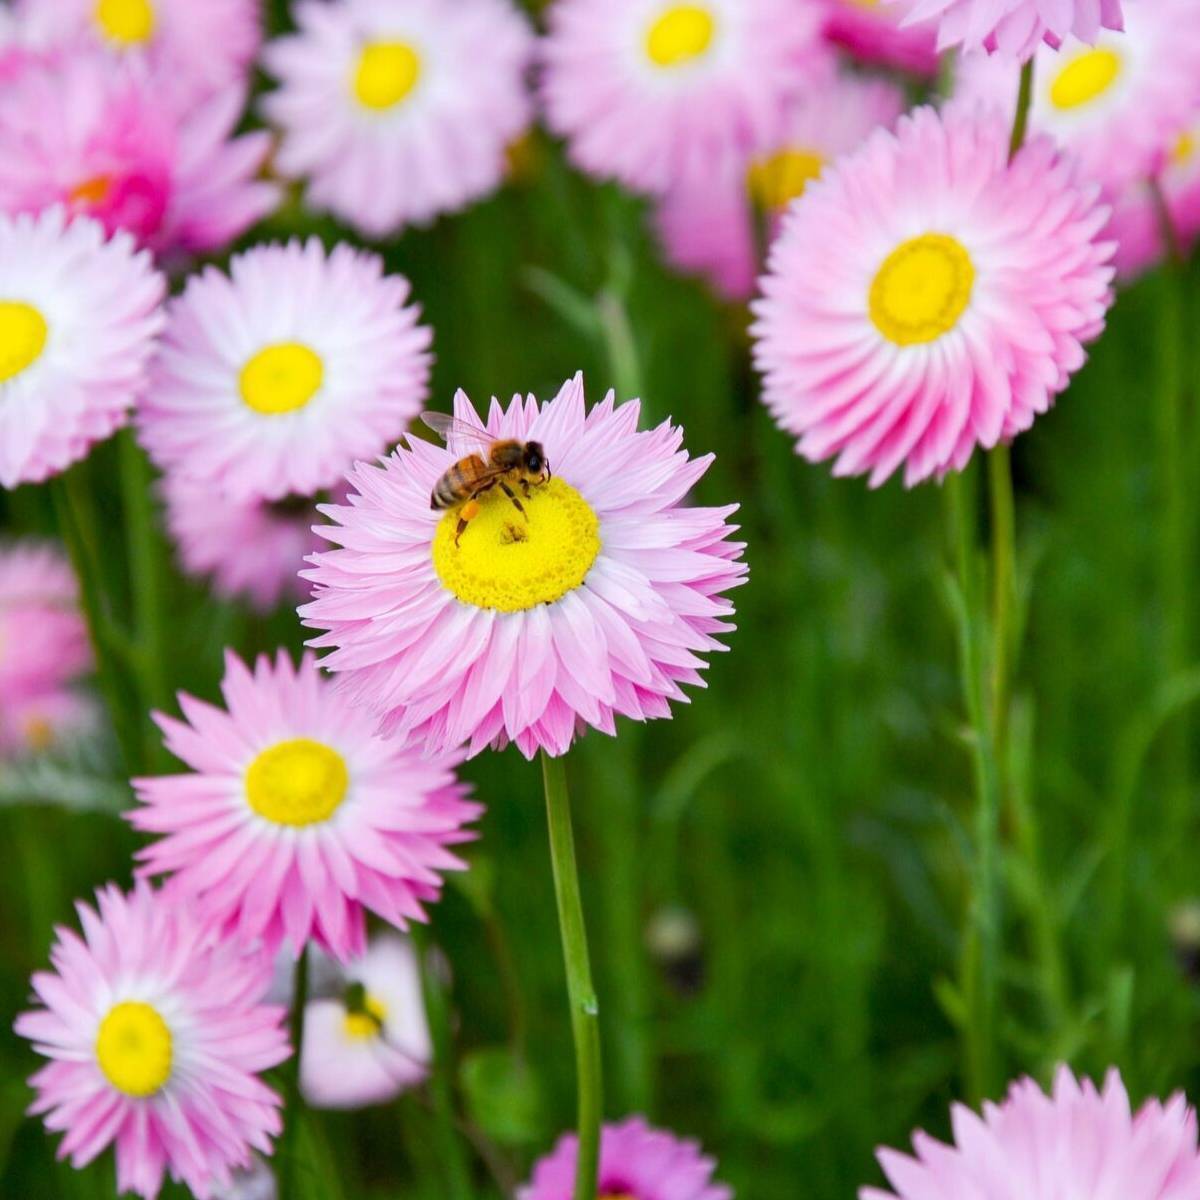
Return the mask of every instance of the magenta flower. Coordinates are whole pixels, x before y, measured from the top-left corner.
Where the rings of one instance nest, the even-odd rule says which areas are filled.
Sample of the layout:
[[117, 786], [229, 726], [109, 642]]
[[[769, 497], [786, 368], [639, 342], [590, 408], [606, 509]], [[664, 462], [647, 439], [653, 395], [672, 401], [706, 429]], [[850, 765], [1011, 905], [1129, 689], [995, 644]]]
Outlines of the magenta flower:
[[298, 30], [267, 45], [263, 63], [281, 85], [262, 102], [265, 115], [283, 132], [276, 165], [289, 178], [308, 179], [307, 202], [330, 212], [368, 236], [380, 238], [462, 208], [499, 188], [507, 171], [506, 147], [524, 132], [533, 116], [525, 75], [535, 43], [528, 23], [509, 0], [301, 0], [293, 10]]
[[166, 283], [127, 233], [107, 240], [101, 226], [88, 218], [69, 221], [60, 207], [39, 215], [0, 216], [0, 488], [45, 480], [86, 456], [91, 447], [125, 424], [130, 410], [145, 386], [148, 365], [163, 319], [160, 303]]
[[[631, 1117], [620, 1123], [605, 1124], [602, 1131], [598, 1185], [598, 1196], [619, 1200], [734, 1200], [731, 1188], [712, 1181], [716, 1163], [703, 1155], [698, 1144], [650, 1127], [642, 1117]], [[536, 1163], [530, 1183], [518, 1191], [518, 1200], [571, 1200], [578, 1140], [573, 1134], [562, 1137], [553, 1152]]]
[[1030, 57], [1041, 42], [1057, 48], [1071, 35], [1088, 43], [1094, 43], [1102, 29], [1119, 30], [1123, 28], [1122, 0], [902, 0], [908, 7], [907, 23], [936, 22], [938, 50], [960, 45], [965, 51], [986, 50], [1024, 61]]
[[1112, 1068], [1100, 1093], [1088, 1079], [1080, 1083], [1065, 1066], [1058, 1069], [1050, 1097], [1028, 1078], [1014, 1084], [1002, 1104], [985, 1103], [982, 1118], [960, 1104], [952, 1108], [954, 1143], [948, 1146], [919, 1131], [913, 1138], [915, 1158], [886, 1148], [879, 1151], [879, 1160], [895, 1193], [869, 1187], [860, 1190], [860, 1200], [938, 1200], [969, 1196], [976, 1200], [1062, 1200], [1105, 1195], [1124, 1200], [1182, 1200], [1200, 1193], [1200, 1156], [1195, 1113], [1178, 1092], [1165, 1104], [1151, 1099], [1134, 1115], [1118, 1072]]
[[230, 138], [243, 110], [244, 90], [234, 84], [185, 114], [175, 115], [158, 94], [149, 75], [137, 63], [119, 64], [96, 52], [79, 51], [27, 66], [0, 93], [0, 211], [33, 212], [58, 204], [98, 219], [110, 233], [123, 228], [155, 252], [202, 253], [221, 249], [277, 205], [279, 188], [257, 178], [269, 148], [269, 135], [261, 132]]
[[112, 1143], [116, 1149], [117, 1191], [157, 1197], [165, 1174], [184, 1183], [202, 1200], [230, 1182], [232, 1168], [249, 1166], [253, 1150], [270, 1154], [272, 1136], [280, 1133], [279, 1099], [257, 1076], [289, 1056], [281, 1008], [261, 1003], [270, 978], [270, 964], [261, 954], [247, 954], [215, 938], [189, 907], [168, 899], [141, 883], [128, 896], [111, 884], [97, 893], [97, 910], [81, 902], [76, 906], [84, 938], [60, 926], [50, 955], [54, 970], [33, 975], [33, 988], [42, 1006], [18, 1016], [14, 1029], [51, 1062], [29, 1080], [38, 1094], [30, 1112], [44, 1116], [48, 1130], [65, 1133], [57, 1153], [82, 1168]]
[[306, 624], [326, 631], [311, 644], [334, 648], [322, 664], [340, 676], [348, 699], [377, 715], [384, 733], [443, 752], [469, 742], [469, 753], [514, 742], [527, 758], [540, 749], [559, 756], [588, 725], [612, 734], [617, 713], [639, 720], [670, 716], [670, 702], [685, 700], [681, 685], [702, 685], [703, 652], [722, 648], [713, 635], [729, 631], [732, 606], [724, 597], [747, 573], [728, 518], [737, 508], [686, 507], [683, 500], [713, 459], [690, 460], [682, 445], [682, 431], [667, 422], [650, 431], [638, 431], [639, 402], [616, 406], [612, 392], [588, 413], [581, 376], [575, 376], [546, 404], [516, 396], [505, 411], [495, 399], [484, 422], [461, 391], [455, 399], [455, 416], [485, 436], [540, 442], [553, 476], [529, 491], [523, 516], [498, 489], [479, 498], [479, 513], [456, 542], [461, 510], [431, 511], [431, 495], [444, 472], [479, 443], [443, 448], [415, 438], [378, 466], [360, 464], [351, 475], [349, 504], [323, 509], [336, 524], [320, 531], [340, 548], [315, 556], [306, 577], [314, 582], [314, 601], [300, 610]]
[[140, 806], [127, 815], [136, 829], [164, 835], [139, 853], [142, 874], [170, 875], [172, 889], [197, 900], [203, 913], [228, 934], [248, 943], [260, 941], [271, 954], [286, 940], [297, 955], [310, 937], [342, 961], [365, 950], [365, 909], [402, 928], [411, 920], [425, 920], [424, 904], [439, 899], [443, 872], [464, 867], [447, 847], [470, 838], [465, 826], [482, 810], [465, 800], [466, 788], [455, 780], [456, 757], [427, 758], [375, 735], [371, 716], [347, 704], [306, 655], [297, 669], [282, 651], [273, 662], [260, 657], [252, 673], [233, 653], [226, 654], [225, 711], [181, 693], [184, 722], [156, 713], [168, 749], [194, 773], [134, 780]]
[[913, 26], [904, 24], [902, 8], [896, 4], [880, 3], [876, 0], [821, 0], [826, 6], [825, 36], [860, 61], [905, 70], [926, 77], [932, 77], [937, 71], [938, 57], [935, 32], [926, 25]]
[[816, 74], [830, 69], [830, 53], [821, 38], [820, 6], [795, 0], [715, 0], [683, 4], [662, 0], [557, 0], [548, 11], [549, 34], [543, 48], [542, 93], [550, 128], [567, 139], [570, 157], [582, 169], [601, 178], [615, 178], [632, 189], [655, 194], [734, 173], [757, 148], [777, 141], [783, 127], [786, 101]]
[[182, 295], [168, 303], [168, 324], [153, 373], [153, 385], [138, 412], [139, 438], [160, 467], [206, 483], [230, 499], [245, 502], [311, 496], [338, 483], [355, 460], [379, 455], [399, 438], [428, 395], [431, 330], [421, 324], [405, 277], [385, 275], [381, 258], [341, 244], [328, 252], [315, 240], [258, 246], [232, 259], [228, 276], [212, 267], [190, 279]]
[[98, 49], [117, 57], [138, 60], [148, 68], [156, 90], [166, 95], [179, 113], [223, 91], [229, 84], [244, 86], [262, 38], [260, 0], [102, 0], [17, 0], [18, 17], [25, 39], [34, 45], [50, 48], [83, 46]]
[[938, 113], [923, 107], [900, 119], [896, 134], [877, 131], [860, 150], [834, 164], [790, 207], [770, 257], [763, 298], [755, 302], [755, 361], [765, 377], [764, 399], [782, 428], [799, 437], [797, 452], [814, 462], [836, 457], [835, 475], [868, 474], [874, 487], [903, 465], [908, 485], [964, 467], [977, 445], [988, 448], [1027, 429], [1085, 361], [1083, 345], [1099, 333], [1111, 302], [1113, 244], [1101, 239], [1109, 210], [1098, 201], [1098, 186], [1081, 182], [1074, 162], [1043, 137], [1030, 142], [1008, 163], [1008, 128], [982, 111]]

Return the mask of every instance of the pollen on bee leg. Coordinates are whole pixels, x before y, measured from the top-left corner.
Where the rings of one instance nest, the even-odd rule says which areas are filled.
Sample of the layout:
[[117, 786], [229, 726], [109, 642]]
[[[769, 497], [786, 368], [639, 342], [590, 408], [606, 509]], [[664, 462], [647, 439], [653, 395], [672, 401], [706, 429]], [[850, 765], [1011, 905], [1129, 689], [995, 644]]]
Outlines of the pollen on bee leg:
[[472, 499], [463, 505], [460, 515], [463, 520], [469, 521], [475, 518], [478, 514], [480, 510], [480, 502], [476, 499]]

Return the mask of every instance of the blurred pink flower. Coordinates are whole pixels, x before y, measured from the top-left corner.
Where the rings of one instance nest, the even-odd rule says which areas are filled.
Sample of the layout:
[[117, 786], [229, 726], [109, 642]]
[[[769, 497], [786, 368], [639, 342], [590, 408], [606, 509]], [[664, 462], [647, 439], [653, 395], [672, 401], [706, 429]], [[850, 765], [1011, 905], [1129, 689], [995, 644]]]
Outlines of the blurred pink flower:
[[879, 1160], [895, 1194], [868, 1186], [859, 1192], [861, 1200], [943, 1200], [947, 1197], [971, 1196], [977, 1200], [1045, 1200], [1104, 1195], [1125, 1200], [1182, 1200], [1200, 1194], [1200, 1165], [1196, 1117], [1181, 1093], [1164, 1104], [1151, 1099], [1134, 1115], [1118, 1071], [1110, 1070], [1101, 1093], [1086, 1079], [1080, 1083], [1065, 1066], [1058, 1069], [1049, 1098], [1030, 1078], [1014, 1083], [1002, 1104], [984, 1104], [982, 1118], [960, 1104], [951, 1109], [954, 1143], [948, 1146], [919, 1131], [913, 1138], [915, 1158], [886, 1148], [879, 1151]]
[[0, 210], [11, 212], [37, 211], [58, 204], [101, 221], [110, 233], [123, 228], [156, 253], [202, 253], [221, 249], [277, 206], [278, 186], [256, 178], [269, 150], [270, 136], [263, 131], [230, 138], [243, 110], [244, 90], [235, 84], [178, 117], [157, 93], [151, 78], [137, 63], [120, 64], [97, 52], [79, 51], [27, 66], [0, 93]]
[[295, 603], [308, 596], [308, 585], [298, 576], [306, 557], [324, 544], [311, 528], [319, 521], [315, 498], [292, 497], [277, 501], [231, 499], [211, 484], [178, 471], [168, 471], [161, 483], [167, 526], [185, 570], [192, 575], [210, 576], [214, 593], [229, 600], [245, 599], [260, 612], [269, 612], [284, 601]]
[[97, 893], [97, 910], [81, 902], [76, 906], [84, 937], [60, 927], [50, 955], [54, 971], [34, 974], [32, 984], [41, 1006], [16, 1018], [15, 1030], [51, 1061], [30, 1079], [38, 1095], [30, 1111], [44, 1116], [47, 1129], [65, 1133], [58, 1154], [81, 1168], [115, 1143], [118, 1192], [131, 1191], [150, 1199], [158, 1194], [165, 1174], [184, 1183], [202, 1200], [231, 1182], [231, 1168], [250, 1165], [252, 1148], [270, 1154], [272, 1136], [280, 1133], [279, 1099], [257, 1076], [289, 1056], [281, 1008], [260, 1003], [270, 977], [269, 964], [260, 954], [248, 955], [214, 939], [189, 908], [154, 892], [143, 882], [127, 895], [111, 884]]
[[[599, 1196], [635, 1200], [733, 1200], [733, 1189], [711, 1180], [717, 1164], [703, 1155], [698, 1144], [650, 1127], [642, 1117], [631, 1117], [621, 1122], [605, 1124], [602, 1133], [598, 1187]], [[536, 1164], [529, 1184], [517, 1191], [518, 1200], [571, 1200], [578, 1143], [574, 1133], [561, 1138], [554, 1151]]]
[[44, 480], [86, 456], [92, 445], [125, 424], [129, 412], [146, 384], [147, 367], [163, 320], [160, 302], [166, 287], [146, 252], [138, 252], [130, 235], [121, 233], [108, 240], [101, 225], [87, 218], [69, 221], [60, 207], [41, 214], [10, 216], [0, 212], [0, 488]]
[[777, 140], [758, 148], [748, 165], [742, 164], [726, 178], [712, 177], [696, 184], [674, 188], [657, 204], [656, 224], [668, 260], [680, 268], [706, 274], [719, 292], [732, 300], [744, 300], [752, 294], [759, 270], [754, 237], [756, 213], [770, 232], [775, 229], [784, 210], [830, 162], [855, 149], [875, 128], [892, 126], [905, 107], [902, 90], [888, 82], [847, 74], [834, 74], [791, 100]]
[[707, 470], [713, 456], [689, 460], [680, 429], [665, 422], [652, 431], [638, 431], [639, 402], [615, 406], [613, 393], [588, 413], [579, 374], [545, 405], [515, 396], [506, 411], [494, 399], [484, 424], [462, 391], [455, 398], [455, 416], [491, 437], [540, 442], [554, 476], [522, 498], [525, 516], [498, 490], [481, 496], [479, 513], [456, 543], [459, 510], [431, 511], [430, 496], [443, 473], [479, 443], [443, 448], [413, 437], [379, 466], [361, 464], [351, 473], [349, 504], [322, 509], [336, 523], [320, 531], [340, 548], [316, 556], [306, 577], [314, 582], [314, 600], [300, 611], [307, 625], [327, 631], [310, 644], [335, 648], [322, 664], [339, 675], [348, 700], [375, 714], [385, 732], [437, 752], [469, 743], [470, 753], [513, 741], [527, 758], [540, 750], [559, 756], [588, 725], [613, 734], [615, 714], [639, 720], [670, 716], [670, 702], [685, 700], [681, 685], [702, 685], [703, 652], [723, 648], [714, 635], [730, 631], [727, 591], [742, 582], [747, 571], [728, 519], [737, 508], [686, 507], [685, 495]]
[[317, 999], [307, 1005], [301, 1059], [301, 1087], [308, 1103], [315, 1108], [356, 1108], [389, 1101], [425, 1079], [433, 1055], [416, 955], [410, 940], [385, 932], [372, 939], [364, 955], [345, 967], [344, 984], [361, 987], [361, 1008], [350, 1011], [344, 998]]
[[524, 79], [535, 40], [527, 22], [509, 0], [337, 0], [300, 0], [293, 11], [298, 31], [270, 43], [263, 54], [264, 66], [281, 84], [263, 100], [263, 112], [283, 133], [275, 165], [287, 178], [308, 179], [308, 203], [329, 212], [370, 237], [381, 238], [462, 208], [499, 188], [508, 169], [506, 147], [530, 125], [533, 105]]
[[826, 6], [825, 36], [862, 62], [896, 68], [929, 78], [935, 75], [939, 65], [935, 31], [927, 25], [913, 26], [903, 24], [904, 12], [899, 5], [878, 0], [823, 0]]
[[344, 244], [328, 253], [316, 239], [258, 246], [231, 259], [228, 276], [212, 266], [190, 279], [182, 295], [170, 301], [162, 348], [153, 366], [153, 384], [138, 412], [139, 437], [160, 468], [206, 482], [229, 499], [244, 502], [310, 496], [339, 482], [356, 459], [373, 457], [393, 445], [422, 406], [428, 392], [431, 332], [419, 319], [406, 278], [385, 274], [382, 259]]
[[409, 920], [425, 920], [424, 904], [439, 899], [443, 872], [464, 867], [447, 847], [470, 838], [465, 826], [482, 810], [464, 799], [467, 789], [455, 780], [456, 756], [431, 759], [375, 736], [370, 715], [347, 704], [306, 655], [297, 669], [282, 651], [273, 662], [260, 657], [252, 673], [233, 653], [226, 654], [225, 711], [181, 693], [184, 722], [156, 713], [168, 749], [194, 773], [134, 780], [140, 805], [127, 815], [138, 830], [165, 835], [139, 852], [140, 874], [170, 875], [173, 890], [198, 900], [203, 912], [229, 935], [273, 953], [285, 940], [297, 955], [310, 937], [342, 962], [365, 950], [365, 908], [402, 929]]
[[[1083, 176], [1101, 182], [1111, 200], [1130, 183], [1143, 181], [1161, 169], [1180, 135], [1195, 127], [1200, 111], [1200, 22], [1193, 0], [1159, 0], [1128, 7], [1125, 33], [1102, 33], [1093, 47], [1070, 37], [1057, 52], [1044, 48], [1036, 55], [1030, 131], [1045, 133], [1078, 158]], [[959, 59], [954, 95], [956, 104], [984, 103], [993, 107], [999, 120], [1010, 123], [1018, 91], [1018, 66], [1012, 59], [973, 53]]]
[[683, 4], [662, 0], [556, 0], [548, 12], [549, 33], [543, 44], [542, 92], [548, 121], [553, 131], [567, 139], [569, 156], [582, 169], [601, 178], [615, 178], [636, 191], [661, 194], [678, 187], [731, 176], [757, 147], [777, 140], [783, 128], [787, 99], [831, 68], [831, 53], [821, 38], [821, 7], [810, 0], [712, 0]]
[[900, 120], [896, 134], [879, 130], [855, 153], [831, 166], [789, 210], [772, 251], [762, 299], [755, 302], [755, 361], [765, 377], [764, 399], [782, 428], [799, 437], [797, 452], [815, 462], [836, 456], [835, 475], [869, 474], [874, 487], [903, 465], [908, 485], [964, 467], [977, 444], [987, 448], [1028, 428], [1086, 359], [1082, 345], [1100, 333], [1111, 298], [1113, 243], [1101, 240], [1109, 209], [1098, 201], [1098, 185], [1081, 183], [1076, 165], [1046, 138], [1034, 139], [1008, 163], [1008, 128], [986, 112], [918, 109]]
[[260, 0], [26, 0], [16, 0], [16, 13], [25, 39], [32, 45], [50, 50], [80, 46], [99, 49], [116, 57], [133, 59], [146, 64], [156, 93], [166, 97], [176, 111], [181, 113], [223, 91], [229, 85], [244, 86], [262, 38]]
[[938, 50], [959, 45], [964, 51], [985, 50], [1023, 61], [1032, 56], [1041, 42], [1056, 48], [1071, 36], [1089, 43], [1095, 42], [1102, 29], [1119, 30], [1123, 29], [1122, 0], [891, 0], [908, 6], [906, 23], [936, 22]]

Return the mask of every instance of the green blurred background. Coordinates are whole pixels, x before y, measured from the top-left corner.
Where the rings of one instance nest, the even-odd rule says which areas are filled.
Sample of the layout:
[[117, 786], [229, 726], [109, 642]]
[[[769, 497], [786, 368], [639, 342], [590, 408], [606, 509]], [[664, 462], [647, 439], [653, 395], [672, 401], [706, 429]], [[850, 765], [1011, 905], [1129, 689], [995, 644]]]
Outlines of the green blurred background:
[[[459, 385], [476, 399], [530, 391], [546, 399], [579, 367], [594, 402], [611, 386], [643, 395], [645, 425], [669, 415], [685, 425], [690, 451], [719, 456], [698, 492], [702, 503], [740, 502], [751, 582], [735, 594], [738, 630], [708, 673], [709, 686], [669, 721], [586, 738], [568, 758], [603, 1021], [608, 1116], [644, 1112], [653, 1122], [700, 1139], [745, 1200], [843, 1200], [880, 1177], [871, 1157], [877, 1143], [904, 1144], [915, 1124], [946, 1135], [949, 1101], [964, 1094], [958, 977], [970, 893], [972, 791], [951, 613], [945, 601], [949, 538], [939, 487], [868, 489], [800, 461], [761, 407], [747, 360], [746, 317], [663, 267], [638, 202], [574, 175], [553, 143], [539, 135], [520, 179], [492, 200], [380, 248], [390, 269], [407, 274], [436, 334], [435, 406], [444, 408]], [[1053, 411], [1015, 445], [1021, 597], [1027, 602], [1014, 708], [1014, 798], [1003, 814], [1004, 906], [1000, 1051], [1005, 1079], [1027, 1071], [1044, 1082], [1060, 1060], [1094, 1076], [1116, 1063], [1136, 1097], [1199, 1085], [1195, 975], [1200, 936], [1186, 927], [1195, 881], [1195, 790], [1189, 705], [1200, 693], [1187, 621], [1181, 647], [1164, 649], [1164, 579], [1192, 613], [1195, 420], [1174, 431], [1157, 420], [1156, 395], [1183, 369], [1186, 394], [1200, 381], [1176, 351], [1196, 282], [1158, 273], [1123, 293], [1091, 361]], [[431, 938], [449, 960], [454, 1102], [493, 1166], [474, 1156], [478, 1196], [495, 1197], [574, 1121], [573, 1066], [538, 769], [511, 749], [465, 768], [487, 808], [469, 875], [455, 880], [434, 912]], [[110, 878], [127, 883], [136, 838], [115, 815], [129, 800], [113, 745], [74, 758], [0, 769], [0, 1000], [6, 1031], [73, 900]], [[346, 1197], [445, 1197], [446, 1186], [427, 1093], [384, 1108], [317, 1118], [306, 1144]], [[262, 620], [171, 574], [170, 684], [214, 698], [226, 644], [246, 654], [304, 642], [293, 612]], [[35, 1055], [8, 1032], [0, 1039], [0, 1196], [37, 1198], [112, 1196], [111, 1157], [81, 1173], [53, 1164], [53, 1141], [24, 1112]], [[82, 468], [109, 531], [123, 519], [115, 445], [106, 445]], [[0, 533], [53, 532], [46, 496], [27, 488], [0, 496]], [[313, 231], [330, 242], [350, 236], [292, 204], [246, 241]], [[1183, 465], [1183, 525], [1164, 520], [1163, 454]], [[131, 591], [119, 536], [101, 551], [118, 590]], [[302, 1172], [303, 1195], [331, 1194]]]

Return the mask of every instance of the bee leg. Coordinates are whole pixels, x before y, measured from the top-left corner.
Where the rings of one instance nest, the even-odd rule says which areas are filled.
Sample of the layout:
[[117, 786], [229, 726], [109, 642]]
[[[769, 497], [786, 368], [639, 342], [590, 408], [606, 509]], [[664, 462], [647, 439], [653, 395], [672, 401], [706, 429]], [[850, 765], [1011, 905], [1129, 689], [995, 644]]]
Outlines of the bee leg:
[[460, 538], [467, 528], [471, 520], [478, 514], [480, 506], [477, 500], [472, 498], [463, 505], [461, 509], [455, 536], [455, 546], [458, 547]]
[[529, 498], [531, 494], [529, 482], [526, 478], [522, 477], [520, 480], [520, 484], [525, 498]]
[[508, 497], [516, 508], [528, 519], [525, 508], [510, 487], [502, 481], [499, 481], [499, 486]]

